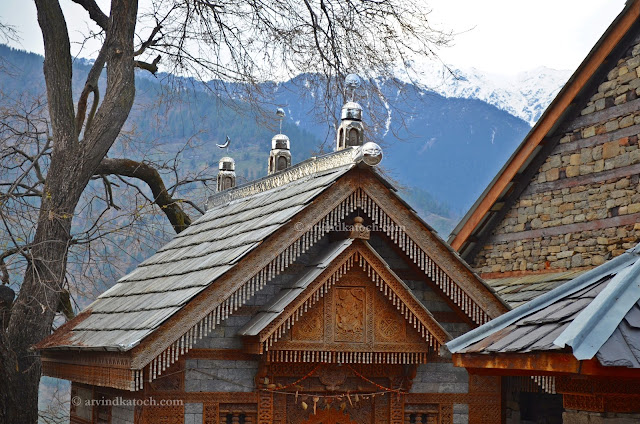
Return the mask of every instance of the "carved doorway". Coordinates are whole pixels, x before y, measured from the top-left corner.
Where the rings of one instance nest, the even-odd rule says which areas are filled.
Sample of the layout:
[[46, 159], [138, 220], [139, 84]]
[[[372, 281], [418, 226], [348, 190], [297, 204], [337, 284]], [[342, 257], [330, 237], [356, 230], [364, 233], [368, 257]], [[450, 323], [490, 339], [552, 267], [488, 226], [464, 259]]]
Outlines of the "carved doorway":
[[321, 410], [314, 414], [310, 415], [308, 419], [301, 424], [359, 424], [354, 421], [346, 414], [341, 411], [333, 409], [328, 410]]

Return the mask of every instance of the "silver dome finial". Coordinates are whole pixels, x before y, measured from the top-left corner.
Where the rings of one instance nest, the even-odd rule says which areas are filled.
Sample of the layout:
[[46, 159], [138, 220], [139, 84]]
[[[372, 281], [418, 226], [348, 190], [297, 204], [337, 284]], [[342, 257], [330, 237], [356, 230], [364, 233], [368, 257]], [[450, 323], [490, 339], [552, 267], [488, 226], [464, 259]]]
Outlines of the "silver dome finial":
[[348, 74], [345, 79], [345, 84], [347, 88], [347, 90], [351, 90], [351, 96], [350, 101], [353, 101], [356, 89], [360, 87], [361, 85], [361, 78], [356, 74]]
[[276, 112], [276, 116], [279, 118], [280, 122], [280, 135], [282, 132], [282, 123], [285, 116], [285, 112], [283, 108], [277, 108]]

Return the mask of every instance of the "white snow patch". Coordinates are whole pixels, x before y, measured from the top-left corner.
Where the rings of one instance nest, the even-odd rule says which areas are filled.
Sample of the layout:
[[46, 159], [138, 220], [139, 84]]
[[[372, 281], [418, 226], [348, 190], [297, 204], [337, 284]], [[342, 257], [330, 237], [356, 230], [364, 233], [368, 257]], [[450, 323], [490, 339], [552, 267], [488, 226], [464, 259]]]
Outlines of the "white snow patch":
[[482, 100], [526, 121], [533, 126], [550, 103], [568, 79], [572, 72], [567, 70], [557, 70], [544, 67], [540, 67], [512, 76], [508, 76], [483, 72], [474, 68], [460, 69], [454, 69], [454, 77], [440, 65], [432, 62], [413, 62], [408, 71], [403, 69], [397, 72], [397, 77], [408, 83], [416, 82], [445, 97], [468, 98]]

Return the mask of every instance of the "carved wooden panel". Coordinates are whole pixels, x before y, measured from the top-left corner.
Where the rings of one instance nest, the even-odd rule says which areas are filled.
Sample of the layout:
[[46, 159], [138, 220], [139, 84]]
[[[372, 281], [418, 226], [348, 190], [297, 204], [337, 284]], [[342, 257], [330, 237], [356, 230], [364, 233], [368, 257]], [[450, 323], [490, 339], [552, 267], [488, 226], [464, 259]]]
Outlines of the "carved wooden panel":
[[287, 395], [281, 394], [275, 394], [273, 400], [273, 424], [287, 424], [287, 416], [286, 412], [287, 406]]
[[469, 374], [469, 390], [476, 393], [480, 392], [485, 393], [487, 392], [492, 393], [500, 393], [501, 389], [501, 378], [494, 376], [485, 376], [473, 374]]
[[390, 399], [389, 424], [404, 424], [404, 397], [402, 396], [390, 394]]
[[375, 331], [374, 336], [376, 341], [385, 342], [405, 342], [406, 323], [404, 318], [393, 308], [389, 304], [389, 302], [380, 295], [377, 295], [375, 301]]
[[291, 331], [292, 335], [292, 340], [301, 341], [315, 341], [322, 342], [324, 337], [324, 324], [323, 320], [324, 310], [324, 299], [320, 299], [307, 313], [302, 315], [296, 324], [293, 326]]
[[271, 424], [273, 420], [273, 394], [265, 391], [260, 391], [258, 395], [258, 424]]
[[[398, 310], [396, 306], [381, 292], [362, 269], [354, 267], [345, 275], [315, 304], [293, 324], [290, 331], [291, 337], [284, 336], [271, 347], [268, 354], [273, 362], [285, 362], [312, 361], [332, 355], [319, 356], [309, 359], [300, 352], [333, 352], [337, 358], [340, 352], [357, 352], [364, 358], [365, 352], [391, 353], [396, 352], [412, 352], [417, 362], [429, 352], [429, 345]], [[359, 360], [357, 354], [334, 361], [321, 359], [325, 362], [341, 362], [354, 363], [371, 361], [368, 359]], [[395, 362], [402, 357], [398, 356], [380, 362]], [[290, 352], [289, 356], [280, 354], [277, 352]]]
[[640, 413], [640, 396], [626, 395], [605, 395], [604, 398], [605, 411], [609, 412], [626, 413]]
[[335, 316], [335, 333], [334, 337], [335, 341], [344, 342], [365, 342], [366, 290], [364, 287], [336, 287], [334, 294]]
[[[440, 424], [453, 424], [453, 404], [451, 403], [444, 403], [440, 405]], [[495, 422], [499, 422], [501, 421], [497, 421]]]
[[142, 409], [142, 424], [184, 424], [184, 405], [176, 406], [145, 406]]
[[219, 424], [219, 417], [220, 413], [219, 408], [219, 403], [205, 403], [203, 406], [203, 424]]

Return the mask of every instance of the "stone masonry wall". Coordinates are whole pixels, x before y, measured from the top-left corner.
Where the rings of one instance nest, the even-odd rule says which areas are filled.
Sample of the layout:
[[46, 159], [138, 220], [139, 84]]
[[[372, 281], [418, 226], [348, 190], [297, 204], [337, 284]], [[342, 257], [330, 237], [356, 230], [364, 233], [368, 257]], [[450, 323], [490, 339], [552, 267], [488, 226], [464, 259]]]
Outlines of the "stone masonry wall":
[[584, 411], [570, 410], [566, 410], [563, 414], [563, 424], [627, 424], [638, 423], [640, 420], [640, 414], [601, 413]]
[[255, 390], [255, 375], [258, 369], [258, 361], [226, 360], [215, 360], [191, 359], [186, 361], [185, 368], [185, 392], [251, 392]]
[[116, 406], [113, 406], [111, 412], [111, 424], [134, 424], [134, 414], [135, 406], [131, 405], [120, 405]]
[[610, 72], [584, 107], [579, 117], [565, 124], [562, 137], [523, 193], [491, 235], [487, 243], [475, 256], [473, 266], [479, 273], [495, 273], [517, 271], [561, 270], [596, 266], [634, 246], [640, 239], [640, 152], [638, 140], [640, 133], [640, 44], [632, 47]]

